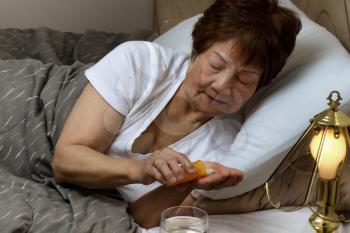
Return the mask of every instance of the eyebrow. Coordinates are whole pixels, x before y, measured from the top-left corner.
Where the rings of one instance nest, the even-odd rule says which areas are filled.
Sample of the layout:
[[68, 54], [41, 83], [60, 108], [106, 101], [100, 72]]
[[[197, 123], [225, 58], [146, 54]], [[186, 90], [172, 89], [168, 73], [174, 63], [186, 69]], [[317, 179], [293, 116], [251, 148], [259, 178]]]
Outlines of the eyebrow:
[[228, 63], [226, 60], [219, 52], [215, 51], [214, 52], [225, 64], [229, 64]]
[[[228, 63], [222, 54], [219, 53], [221, 52], [219, 52], [215, 50], [214, 49], [214, 53], [226, 64], [228, 64]], [[260, 75], [260, 72], [255, 70], [254, 68], [253, 70], [248, 68], [249, 69], [244, 69], [245, 72], [252, 73], [258, 75]]]
[[247, 69], [243, 69], [244, 73], [245, 72], [251, 73], [259, 75], [261, 73], [255, 70]]

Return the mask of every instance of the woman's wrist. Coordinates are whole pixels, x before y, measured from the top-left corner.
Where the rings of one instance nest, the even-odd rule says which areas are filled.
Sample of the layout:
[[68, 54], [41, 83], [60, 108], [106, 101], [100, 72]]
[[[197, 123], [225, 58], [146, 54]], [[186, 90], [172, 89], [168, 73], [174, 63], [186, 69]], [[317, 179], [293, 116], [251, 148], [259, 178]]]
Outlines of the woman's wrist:
[[143, 171], [143, 167], [145, 162], [144, 160], [130, 159], [130, 165], [126, 168], [127, 174], [128, 179], [130, 183], [143, 183], [145, 176]]
[[194, 188], [193, 187], [190, 182], [186, 182], [188, 183], [183, 183], [172, 187], [176, 188], [174, 189], [177, 190], [184, 193], [191, 193]]

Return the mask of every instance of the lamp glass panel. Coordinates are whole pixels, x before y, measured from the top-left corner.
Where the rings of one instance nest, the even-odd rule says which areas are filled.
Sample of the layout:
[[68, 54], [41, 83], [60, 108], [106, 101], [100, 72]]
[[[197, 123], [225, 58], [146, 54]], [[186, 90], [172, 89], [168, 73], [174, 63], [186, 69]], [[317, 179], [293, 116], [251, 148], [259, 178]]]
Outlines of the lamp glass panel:
[[[308, 193], [310, 185], [312, 182], [314, 172], [316, 164], [309, 151], [309, 145], [315, 133], [314, 129], [315, 125], [311, 124], [307, 130], [302, 135], [277, 168], [268, 180], [270, 198], [274, 204], [280, 203], [281, 207], [288, 211], [288, 206], [304, 205], [307, 200]], [[311, 187], [308, 203], [315, 200], [316, 187]]]

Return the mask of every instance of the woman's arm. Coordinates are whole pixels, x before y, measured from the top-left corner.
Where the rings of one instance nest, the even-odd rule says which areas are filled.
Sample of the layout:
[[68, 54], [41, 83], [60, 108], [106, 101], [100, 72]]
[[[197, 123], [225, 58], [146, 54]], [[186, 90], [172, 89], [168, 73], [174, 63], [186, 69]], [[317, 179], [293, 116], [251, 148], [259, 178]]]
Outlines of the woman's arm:
[[[154, 151], [147, 160], [136, 160], [124, 157], [113, 157], [104, 155], [117, 135], [124, 119], [124, 116], [112, 108], [89, 83], [81, 94], [66, 121], [62, 132], [56, 146], [54, 157], [52, 164], [55, 181], [63, 183], [71, 183], [86, 188], [107, 189], [131, 183], [136, 183], [149, 184], [157, 180], [163, 183], [170, 183], [176, 181], [176, 177], [182, 175], [186, 168], [189, 172], [193, 167], [190, 160], [184, 155], [175, 151], [170, 148], [165, 148]], [[184, 166], [179, 167], [179, 163]]]
[[148, 183], [153, 180], [148, 181], [142, 180], [141, 169], [143, 161], [134, 160], [129, 158], [108, 156], [104, 154], [111, 144], [118, 133], [124, 119], [123, 115], [113, 109], [98, 93], [90, 84], [87, 84], [72, 110], [65, 124], [55, 149], [54, 159], [52, 163], [54, 178], [57, 182], [74, 184], [83, 187], [93, 189], [115, 188], [117, 186], [133, 183]]
[[134, 220], [143, 228], [150, 228], [155, 227], [160, 225], [160, 216], [162, 211], [170, 207], [179, 205], [183, 202], [193, 189], [189, 183], [168, 187], [165, 184], [159, 187], [146, 194], [134, 202], [129, 205], [128, 209], [128, 213], [133, 216]]

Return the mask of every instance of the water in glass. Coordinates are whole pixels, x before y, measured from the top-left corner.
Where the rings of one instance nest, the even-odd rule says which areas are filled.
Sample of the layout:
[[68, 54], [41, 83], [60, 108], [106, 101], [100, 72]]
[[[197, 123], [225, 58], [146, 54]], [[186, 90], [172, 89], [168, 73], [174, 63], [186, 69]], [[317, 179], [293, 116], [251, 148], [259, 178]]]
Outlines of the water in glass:
[[176, 217], [171, 217], [166, 219], [162, 222], [161, 231], [163, 233], [207, 233], [207, 222], [203, 219], [195, 217], [189, 216], [174, 216]]

